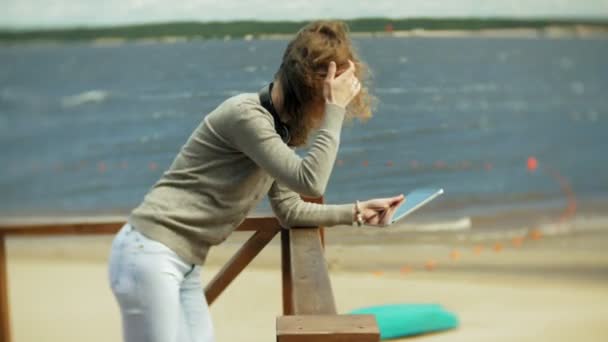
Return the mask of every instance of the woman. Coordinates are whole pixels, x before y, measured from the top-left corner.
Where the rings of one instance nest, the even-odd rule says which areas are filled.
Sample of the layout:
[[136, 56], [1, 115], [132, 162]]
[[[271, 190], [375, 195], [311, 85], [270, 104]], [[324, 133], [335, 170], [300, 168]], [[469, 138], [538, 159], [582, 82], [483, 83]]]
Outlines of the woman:
[[[403, 195], [339, 205], [312, 204], [302, 201], [300, 195], [317, 197], [323, 195], [336, 157], [342, 124], [346, 111], [365, 117], [370, 116], [369, 97], [358, 79], [364, 76], [365, 67], [357, 58], [347, 34], [347, 27], [339, 22], [313, 22], [301, 29], [287, 47], [273, 83], [259, 94], [241, 94], [228, 99], [205, 117], [182, 147], [170, 167], [147, 193], [142, 203], [131, 212], [127, 222], [113, 241], [109, 268], [111, 287], [121, 309], [124, 339], [129, 342], [140, 341], [214, 341], [213, 329], [201, 282], [200, 270], [210, 247], [223, 242], [245, 217], [267, 193], [273, 210], [283, 227], [353, 224], [385, 225], [404, 199]], [[300, 158], [292, 149], [307, 143], [308, 137], [313, 130], [317, 131], [307, 154]]]

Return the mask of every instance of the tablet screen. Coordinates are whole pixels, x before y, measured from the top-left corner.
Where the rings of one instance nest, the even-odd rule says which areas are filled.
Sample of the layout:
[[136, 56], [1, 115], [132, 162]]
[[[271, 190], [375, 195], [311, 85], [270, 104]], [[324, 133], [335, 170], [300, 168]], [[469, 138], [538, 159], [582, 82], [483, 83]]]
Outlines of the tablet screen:
[[420, 189], [417, 189], [409, 193], [406, 197], [405, 203], [401, 204], [392, 217], [391, 224], [403, 218], [430, 201], [436, 197], [443, 193], [443, 189], [439, 188], [424, 188]]

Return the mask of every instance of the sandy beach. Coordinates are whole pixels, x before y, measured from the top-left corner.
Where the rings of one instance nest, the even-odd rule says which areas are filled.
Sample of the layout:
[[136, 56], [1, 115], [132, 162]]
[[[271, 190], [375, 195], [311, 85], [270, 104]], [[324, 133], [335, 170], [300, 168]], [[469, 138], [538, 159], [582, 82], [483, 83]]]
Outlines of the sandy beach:
[[[413, 340], [429, 341], [608, 341], [608, 254], [602, 250], [608, 240], [608, 229], [598, 228], [517, 241], [510, 239], [494, 240], [452, 239], [433, 234], [408, 239], [406, 234], [392, 235], [386, 230], [387, 239], [372, 238], [353, 228], [332, 228], [327, 230], [327, 257], [339, 313], [364, 306], [389, 303], [440, 303], [460, 317], [461, 325], [457, 330], [417, 337]], [[111, 236], [75, 238], [10, 238], [8, 244], [10, 300], [14, 341], [120, 341], [120, 325], [118, 308], [107, 285], [105, 260]], [[279, 251], [276, 239], [211, 307], [218, 341], [275, 341], [275, 317], [281, 314]], [[226, 244], [214, 249], [204, 270], [203, 280], [209, 280], [228, 257], [234, 252], [246, 235], [237, 232]]]

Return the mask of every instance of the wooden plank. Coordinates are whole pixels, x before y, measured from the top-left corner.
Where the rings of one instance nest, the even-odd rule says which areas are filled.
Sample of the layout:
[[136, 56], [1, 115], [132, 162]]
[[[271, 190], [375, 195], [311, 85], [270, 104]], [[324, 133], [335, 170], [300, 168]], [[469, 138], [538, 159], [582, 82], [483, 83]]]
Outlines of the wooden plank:
[[88, 217], [80, 216], [72, 216], [70, 217], [32, 217], [20, 218], [16, 217], [10, 218], [2, 218], [0, 221], [0, 232], [5, 234], [20, 235], [55, 235], [72, 234], [76, 235], [85, 234], [114, 234], [121, 228], [125, 221], [123, 217], [113, 216]]
[[323, 227], [319, 227], [319, 232], [321, 243], [321, 247], [322, 245], [323, 250], [325, 250], [325, 228]]
[[277, 333], [277, 342], [372, 342], [376, 342], [380, 341], [380, 334], [374, 315], [308, 315], [306, 316], [288, 316], [278, 317], [276, 325]]
[[[20, 235], [73, 235], [96, 234], [114, 234], [123, 226], [126, 221], [124, 217], [110, 216], [86, 217], [72, 216], [74, 217], [36, 217], [4, 218], [0, 219], [0, 232], [5, 234]], [[278, 220], [274, 217], [270, 216], [252, 216], [247, 218], [235, 229], [241, 231], [252, 231], [265, 230], [270, 232], [278, 230], [280, 227]]]
[[324, 203], [324, 198], [323, 196], [319, 197], [314, 197], [300, 196], [304, 201], [313, 203], [322, 204]]
[[[319, 197], [312, 197], [300, 196], [304, 201], [313, 203], [322, 204], [324, 203], [324, 198], [323, 196]], [[323, 248], [325, 248], [325, 234], [324, 227], [320, 226], [322, 227], [319, 227], [319, 232], [321, 240], [321, 245], [322, 243]]]
[[263, 230], [276, 232], [280, 230], [281, 226], [276, 217], [272, 216], [249, 216], [246, 220], [237, 227], [236, 230], [241, 231], [258, 231]]
[[60, 226], [80, 225], [87, 224], [85, 225], [106, 224], [124, 224], [125, 220], [125, 216], [117, 215], [100, 215], [96, 216], [92, 215], [90, 216], [28, 216], [24, 217], [16, 216], [5, 216], [0, 219], [0, 229], [10, 227], [15, 229], [22, 228], [26, 229], [31, 227]]
[[215, 300], [224, 290], [238, 275], [259, 253], [273, 238], [277, 234], [278, 230], [273, 231], [264, 229], [258, 231], [251, 237], [223, 267], [215, 276], [205, 288], [205, 294], [209, 305], [215, 301]]
[[289, 230], [290, 234], [290, 245], [292, 285], [293, 289], [293, 310], [295, 315], [326, 314], [336, 314], [336, 309], [335, 302], [322, 247], [318, 228], [295, 228]]
[[283, 315], [293, 315], [293, 300], [292, 285], [291, 276], [292, 278], [291, 269], [290, 242], [290, 235], [289, 230], [285, 229], [281, 229], [281, 256], [282, 278], [282, 288], [283, 310]]
[[23, 225], [10, 227], [8, 228], [0, 227], [0, 231], [7, 235], [32, 236], [70, 235], [108, 235], [115, 234], [122, 226], [122, 224], [115, 223], [95, 224], [84, 224], [65, 224], [57, 225], [51, 224], [45, 225], [27, 226]]
[[11, 342], [10, 317], [10, 312], [8, 292], [8, 276], [7, 272], [6, 241], [4, 234], [0, 234], [0, 342]]

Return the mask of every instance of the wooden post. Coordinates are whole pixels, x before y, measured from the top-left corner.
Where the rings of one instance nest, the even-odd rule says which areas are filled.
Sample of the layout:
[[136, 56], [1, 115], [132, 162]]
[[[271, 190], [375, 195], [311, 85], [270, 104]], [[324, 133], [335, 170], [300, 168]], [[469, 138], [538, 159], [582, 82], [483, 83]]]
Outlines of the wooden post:
[[319, 233], [318, 228], [294, 228], [289, 230], [290, 234], [291, 276], [293, 296], [293, 305], [294, 315], [326, 314], [327, 315], [336, 314], [336, 307], [327, 268]]
[[325, 249], [325, 228], [323, 227], [319, 227], [319, 231], [320, 237], [321, 245], [324, 251]]
[[293, 315], [293, 300], [292, 283], [291, 279], [292, 275], [291, 270], [290, 239], [290, 232], [286, 229], [281, 229], [281, 256], [282, 278], [282, 287], [283, 309], [283, 315]]
[[277, 330], [277, 342], [380, 342], [380, 333], [374, 315], [337, 315], [335, 301], [324, 256], [323, 235], [320, 228], [292, 228], [281, 233], [282, 239], [283, 298], [284, 316], [277, 317], [276, 326]]
[[[319, 197], [311, 197], [301, 196], [301, 197], [304, 201], [312, 203], [323, 204], [324, 202], [324, 198], [323, 196]], [[319, 228], [319, 233], [322, 247], [325, 249], [325, 231], [323, 225], [317, 228]]]
[[5, 243], [6, 243], [5, 236], [4, 234], [0, 233], [0, 342], [11, 342], [10, 319], [8, 291], [8, 280], [7, 263]]

